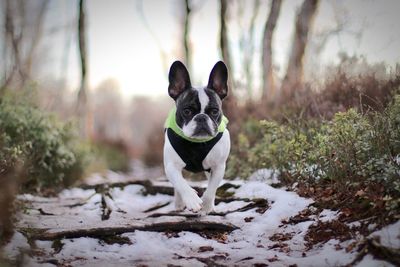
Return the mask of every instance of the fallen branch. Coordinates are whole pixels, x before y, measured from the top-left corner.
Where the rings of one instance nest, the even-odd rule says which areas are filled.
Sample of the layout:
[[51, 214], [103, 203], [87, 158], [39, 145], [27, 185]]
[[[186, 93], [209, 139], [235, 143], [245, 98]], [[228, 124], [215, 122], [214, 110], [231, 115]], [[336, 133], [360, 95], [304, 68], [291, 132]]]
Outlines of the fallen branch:
[[[109, 188], [123, 188], [130, 185], [140, 185], [144, 187], [144, 195], [155, 195], [156, 193], [174, 196], [174, 188], [170, 186], [166, 186], [154, 185], [151, 181], [147, 180], [141, 181], [131, 181], [123, 182], [107, 183], [90, 185], [88, 184], [82, 184], [76, 187], [87, 190], [92, 189], [99, 193], [109, 190]], [[231, 188], [235, 188], [235, 189], [240, 187], [240, 185], [236, 185], [231, 183], [225, 183], [219, 187], [217, 195], [222, 193]], [[196, 190], [200, 196], [202, 195], [206, 188], [194, 186], [192, 188]], [[226, 198], [229, 199], [231, 198]]]
[[173, 222], [164, 222], [145, 225], [137, 225], [114, 227], [105, 227], [82, 229], [71, 229], [54, 232], [49, 232], [48, 229], [42, 229], [22, 228], [18, 230], [32, 240], [53, 240], [67, 238], [78, 238], [82, 237], [103, 238], [109, 236], [119, 235], [125, 233], [133, 232], [138, 230], [141, 231], [153, 231], [157, 232], [176, 231], [182, 231], [199, 232], [203, 231], [228, 232], [238, 229], [238, 227], [229, 223], [222, 223], [205, 221], [189, 220]]
[[88, 197], [82, 201], [74, 204], [64, 205], [66, 207], [73, 208], [85, 205], [86, 203], [87, 205], [87, 201], [88, 201], [94, 196], [98, 193], [96, 192], [95, 192]]
[[173, 212], [161, 213], [154, 213], [146, 217], [151, 218], [157, 218], [165, 216], [177, 217], [194, 218], [200, 218], [202, 215], [199, 213], [184, 213], [177, 211], [171, 211]]
[[216, 255], [209, 257], [195, 257], [193, 256], [189, 257], [185, 257], [175, 253], [175, 257], [178, 259], [184, 259], [188, 260], [190, 259], [194, 259], [205, 264], [207, 266], [221, 267], [225, 267], [228, 265], [223, 265], [216, 263], [216, 260], [221, 259], [226, 259], [228, 255], [227, 253], [216, 254]]
[[50, 216], [54, 216], [55, 214], [47, 212], [46, 212], [41, 208], [38, 209], [38, 210], [41, 215]]
[[265, 199], [259, 198], [261, 199], [253, 199], [252, 202], [245, 206], [238, 209], [232, 211], [228, 211], [219, 213], [215, 213], [215, 215], [224, 216], [230, 213], [237, 212], [242, 212], [256, 208], [258, 209], [256, 211], [263, 214], [268, 207], [268, 201]]
[[396, 266], [400, 266], [400, 251], [389, 247], [386, 247], [380, 244], [377, 240], [373, 239], [367, 239], [367, 245], [369, 248], [370, 253], [375, 257], [382, 260], [388, 261], [394, 265]]
[[[238, 201], [251, 202], [252, 200], [248, 198], [235, 198], [231, 197], [233, 198], [217, 198], [216, 197], [215, 204], [218, 204], [222, 202], [227, 203], [233, 202], [234, 201]], [[161, 204], [155, 206], [148, 209], [142, 212], [147, 213], [148, 213], [164, 207], [169, 205], [171, 202], [168, 201], [168, 202]], [[193, 216], [196, 217], [198, 216]], [[172, 216], [174, 216], [173, 214]]]
[[111, 195], [108, 193], [104, 194], [101, 194], [101, 209], [102, 213], [101, 216], [101, 220], [107, 220], [109, 219], [112, 212], [112, 208], [107, 204], [106, 197], [108, 197], [112, 199]]
[[[96, 190], [96, 192], [101, 192], [110, 188], [123, 188], [130, 185], [139, 185], [143, 186], [145, 190], [144, 190], [143, 194], [146, 195], [150, 194], [151, 195], [159, 194], [174, 195], [174, 188], [170, 186], [163, 186], [153, 185], [151, 181], [146, 180], [144, 181], [131, 181], [125, 182], [107, 183], [90, 185], [86, 184], [82, 184], [77, 187], [80, 188], [87, 190], [92, 189]], [[205, 189], [200, 187], [193, 187], [199, 194], [203, 193]]]
[[[237, 209], [224, 212], [212, 212], [207, 215], [216, 216], [224, 216], [231, 213], [239, 212], [243, 212], [252, 209], [256, 208], [261, 209], [257, 211], [263, 214], [268, 207], [268, 201], [265, 199], [260, 199], [255, 199], [251, 200], [252, 202], [242, 207]], [[148, 216], [153, 218], [165, 216], [172, 216], [181, 217], [192, 218], [201, 217], [201, 213], [184, 213], [173, 211], [174, 212], [164, 213], [154, 213]], [[238, 199], [241, 200], [243, 199]]]
[[146, 213], [151, 212], [158, 209], [162, 208], [169, 205], [171, 203], [169, 200], [168, 202], [161, 204], [159, 204], [144, 211], [142, 212]]
[[359, 262], [368, 254], [372, 254], [374, 258], [387, 261], [391, 263], [396, 266], [400, 266], [400, 251], [389, 247], [386, 247], [380, 244], [379, 240], [370, 238], [368, 239], [367, 239], [361, 244], [359, 249], [359, 253], [356, 257], [348, 266], [354, 266]]
[[253, 200], [249, 198], [243, 198], [227, 197], [229, 198], [216, 197], [215, 202], [215, 204], [218, 204], [222, 202], [227, 203], [228, 203], [235, 201], [239, 201], [250, 202]]

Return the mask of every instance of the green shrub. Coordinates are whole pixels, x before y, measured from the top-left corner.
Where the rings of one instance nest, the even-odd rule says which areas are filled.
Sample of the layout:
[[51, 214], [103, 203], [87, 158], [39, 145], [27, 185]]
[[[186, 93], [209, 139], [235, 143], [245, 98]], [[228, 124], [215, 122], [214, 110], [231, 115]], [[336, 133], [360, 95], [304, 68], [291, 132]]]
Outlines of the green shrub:
[[82, 176], [84, 168], [87, 151], [81, 147], [77, 140], [71, 124], [63, 124], [57, 121], [54, 117], [44, 113], [30, 104], [16, 99], [12, 97], [4, 97], [0, 101], [0, 174], [5, 172], [18, 163], [22, 168], [20, 185], [23, 191], [42, 191], [49, 188], [59, 188], [71, 184]]
[[[384, 192], [388, 198], [395, 200], [400, 198], [400, 95], [396, 95], [390, 105], [382, 112], [377, 112], [361, 114], [353, 109], [343, 112], [336, 113], [332, 121], [294, 121], [283, 124], [265, 121], [252, 121], [244, 127], [244, 131], [239, 135], [237, 144], [233, 148], [232, 154], [228, 164], [227, 175], [231, 177], [239, 176], [243, 178], [247, 177], [256, 170], [262, 168], [269, 168], [278, 170], [282, 181], [288, 184], [299, 181], [310, 181], [314, 182], [327, 181], [341, 187], [345, 187], [361, 183], [377, 183], [383, 186]], [[394, 205], [400, 205], [399, 201]]]
[[90, 170], [98, 172], [104, 170], [110, 170], [115, 171], [126, 172], [130, 170], [130, 157], [128, 152], [128, 148], [123, 141], [109, 141], [101, 140], [103, 141], [98, 141], [92, 144], [91, 145], [94, 156], [95, 157], [91, 163]]
[[315, 129], [312, 122], [308, 123], [308, 128], [304, 125], [299, 125], [293, 122], [290, 124], [278, 124], [277, 122], [261, 120], [263, 121], [251, 121], [245, 131], [239, 135], [238, 144], [234, 147], [228, 164], [227, 175], [231, 177], [238, 176], [243, 178], [247, 177], [257, 169], [264, 168], [269, 168], [279, 170], [282, 179], [291, 179], [303, 173], [310, 165], [314, 163], [313, 156], [308, 153], [312, 147], [312, 139]]

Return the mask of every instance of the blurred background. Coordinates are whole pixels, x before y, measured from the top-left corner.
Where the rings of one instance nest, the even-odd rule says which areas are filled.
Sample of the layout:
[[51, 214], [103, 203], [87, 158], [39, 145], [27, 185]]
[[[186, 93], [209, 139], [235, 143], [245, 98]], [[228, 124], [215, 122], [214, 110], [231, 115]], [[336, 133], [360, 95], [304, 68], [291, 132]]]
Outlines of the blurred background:
[[399, 218], [400, 200], [400, 36], [399, 17], [400, 1], [396, 0], [250, 0], [146, 0], [57, 0], [0, 0], [0, 243], [13, 235], [13, 211], [25, 208], [16, 198], [16, 194], [31, 193], [52, 196], [69, 186], [89, 181], [88, 177], [100, 178], [94, 182], [125, 181], [129, 179], [148, 179], [162, 177], [163, 122], [174, 103], [167, 93], [169, 66], [176, 60], [182, 60], [189, 70], [193, 85], [206, 85], [211, 68], [218, 60], [224, 60], [229, 70], [229, 95], [224, 101], [224, 111], [229, 119], [232, 147], [224, 179], [256, 179], [279, 178], [278, 183], [318, 202], [320, 207], [341, 209], [346, 215], [361, 219], [375, 218], [386, 224]]
[[[244, 122], [251, 118], [284, 120], [294, 114], [301, 114], [305, 116], [330, 118], [335, 112], [359, 105], [359, 84], [371, 86], [364, 100], [376, 106], [377, 100], [384, 102], [390, 90], [375, 90], [375, 82], [392, 81], [399, 75], [400, 49], [400, 31], [398, 24], [399, 0], [355, 0], [351, 1], [301, 0], [252, 0], [209, 0], [205, 1], [187, 0], [152, 1], [134, 0], [107, 1], [103, 0], [50, 1], [2, 0], [0, 16], [1, 31], [0, 46], [1, 55], [0, 74], [1, 97], [24, 99], [32, 105], [64, 122], [72, 122], [82, 140], [88, 141], [106, 159], [93, 165], [93, 170], [103, 169], [130, 170], [133, 158], [149, 166], [158, 166], [162, 163], [163, 121], [174, 102], [167, 95], [169, 65], [176, 60], [182, 60], [189, 69], [193, 85], [205, 85], [212, 66], [219, 60], [223, 60], [229, 68], [230, 80], [229, 97], [225, 102], [226, 112], [230, 120], [230, 127], [234, 142]], [[361, 76], [368, 76], [371, 80], [353, 80]]]

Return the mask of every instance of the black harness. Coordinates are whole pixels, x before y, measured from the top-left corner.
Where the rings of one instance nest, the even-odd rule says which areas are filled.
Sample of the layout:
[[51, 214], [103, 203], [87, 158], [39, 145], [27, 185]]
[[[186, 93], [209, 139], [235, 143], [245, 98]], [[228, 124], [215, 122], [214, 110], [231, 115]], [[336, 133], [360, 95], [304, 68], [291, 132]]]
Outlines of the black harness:
[[176, 134], [172, 129], [168, 128], [166, 129], [168, 138], [172, 146], [179, 156], [184, 161], [186, 165], [184, 168], [189, 171], [196, 173], [206, 171], [210, 172], [210, 169], [205, 170], [202, 163], [210, 151], [221, 138], [224, 132], [219, 132], [214, 138], [208, 141], [202, 142], [192, 142], [187, 140]]

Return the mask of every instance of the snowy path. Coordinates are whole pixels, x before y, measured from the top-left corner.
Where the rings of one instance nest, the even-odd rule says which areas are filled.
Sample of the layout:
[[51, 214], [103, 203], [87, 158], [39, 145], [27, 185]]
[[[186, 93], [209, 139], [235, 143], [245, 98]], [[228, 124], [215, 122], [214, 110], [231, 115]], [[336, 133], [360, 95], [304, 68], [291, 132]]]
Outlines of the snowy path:
[[[301, 220], [291, 220], [294, 216], [298, 216], [312, 204], [312, 200], [300, 197], [296, 193], [274, 188], [264, 182], [254, 181], [245, 182], [234, 181], [238, 188], [229, 188], [227, 192], [230, 198], [266, 199], [269, 203], [267, 208], [256, 208], [245, 211], [228, 213], [224, 216], [208, 216], [189, 218], [178, 216], [161, 216], [154, 219], [151, 215], [157, 213], [167, 213], [173, 210], [172, 196], [164, 194], [143, 195], [143, 185], [130, 185], [120, 188], [113, 188], [108, 191], [111, 195], [103, 199], [112, 210], [108, 220], [101, 220], [101, 208], [102, 196], [93, 189], [85, 190], [77, 188], [65, 190], [56, 198], [43, 198], [26, 195], [18, 196], [26, 204], [26, 210], [18, 215], [17, 229], [30, 228], [47, 229], [54, 232], [65, 230], [99, 227], [108, 227], [150, 224], [160, 222], [190, 222], [205, 221], [231, 224], [240, 228], [229, 233], [208, 233], [184, 231], [176, 232], [133, 231], [121, 235], [122, 245], [111, 241], [86, 237], [63, 239], [54, 242], [36, 240], [32, 252], [24, 256], [24, 266], [247, 266], [342, 266], [351, 263], [358, 253], [355, 249], [348, 252], [346, 250], [357, 238], [343, 242], [333, 239], [323, 244], [319, 244], [310, 249], [304, 239], [309, 227], [317, 221], [328, 221], [337, 218], [337, 212], [326, 210], [312, 214]], [[400, 222], [376, 232], [387, 246], [400, 249]], [[23, 235], [17, 232], [11, 241], [5, 248], [5, 255], [11, 258], [19, 257], [21, 251], [32, 249]], [[216, 207], [216, 212], [232, 211], [245, 206], [249, 203], [242, 201], [220, 202]], [[368, 254], [356, 266], [392, 266], [387, 262], [375, 260]], [[165, 206], [149, 212], [152, 207]], [[165, 181], [159, 185], [169, 185]]]

